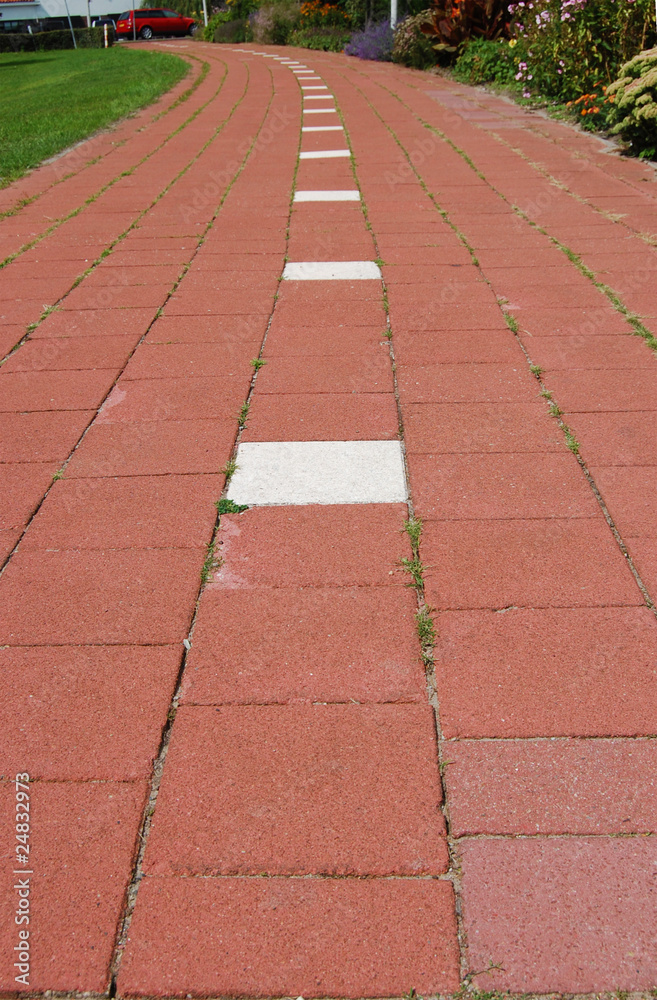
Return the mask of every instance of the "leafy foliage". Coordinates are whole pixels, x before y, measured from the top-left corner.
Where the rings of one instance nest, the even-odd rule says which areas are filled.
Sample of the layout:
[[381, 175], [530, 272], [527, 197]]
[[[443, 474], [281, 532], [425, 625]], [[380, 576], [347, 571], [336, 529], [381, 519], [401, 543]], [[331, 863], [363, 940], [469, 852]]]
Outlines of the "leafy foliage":
[[493, 40], [502, 36], [507, 30], [507, 12], [504, 0], [435, 0], [431, 13], [431, 19], [423, 30], [427, 36], [431, 37], [436, 51], [448, 54], [456, 53], [465, 43], [474, 38]]
[[221, 15], [215, 15], [209, 21], [207, 26], [204, 30], [203, 36], [205, 40], [220, 43], [237, 43], [246, 41], [247, 23], [246, 19], [226, 19], [221, 17]]
[[393, 33], [389, 18], [380, 22], [366, 24], [363, 30], [354, 33], [345, 49], [345, 53], [363, 59], [379, 61], [390, 61], [392, 57], [393, 45]]
[[453, 68], [454, 76], [462, 82], [477, 85], [491, 83], [502, 86], [514, 84], [517, 71], [517, 61], [512, 47], [504, 40], [492, 41], [481, 38], [471, 40], [460, 53]]
[[[356, 30], [362, 30], [368, 23], [372, 22], [376, 23], [389, 16], [390, 10], [390, 0], [343, 0], [345, 12], [349, 15], [352, 27]], [[410, 3], [415, 2], [415, 0], [409, 0]]]
[[657, 48], [642, 52], [622, 67], [620, 78], [607, 88], [607, 95], [610, 100], [608, 118], [612, 132], [628, 142], [632, 151], [642, 157], [657, 158]]
[[232, 499], [222, 498], [215, 504], [219, 515], [231, 513], [241, 513], [249, 509], [249, 505], [243, 505], [235, 503]]
[[279, 0], [274, 3], [265, 3], [249, 16], [249, 39], [262, 44], [275, 44], [284, 45], [288, 43], [290, 35], [299, 26], [300, 12], [299, 4], [293, 0]]
[[[226, 0], [224, 8], [215, 12], [208, 20], [208, 25], [204, 27], [202, 36], [205, 41], [226, 42], [244, 42], [248, 33], [248, 19], [251, 14], [258, 9], [257, 0]], [[202, 7], [201, 0], [183, 0], [184, 4], [193, 9], [189, 11], [189, 16], [197, 16], [196, 8]], [[224, 27], [231, 24], [233, 27]]]
[[395, 30], [392, 58], [393, 62], [418, 69], [426, 69], [436, 64], [436, 54], [432, 43], [423, 30], [424, 26], [429, 23], [431, 16], [431, 10], [424, 10], [413, 16], [406, 17], [397, 26]]
[[[11, 52], [61, 50], [74, 48], [70, 29], [33, 33], [0, 33], [0, 52]], [[103, 28], [97, 28], [82, 28], [74, 29], [75, 38], [78, 48], [104, 48], [104, 37]], [[113, 35], [110, 31], [108, 42], [113, 45]]]
[[328, 28], [324, 29], [312, 27], [305, 29], [299, 29], [291, 32], [288, 38], [288, 44], [303, 47], [313, 50], [343, 52], [345, 45], [350, 41], [351, 33], [347, 30], [336, 28]]

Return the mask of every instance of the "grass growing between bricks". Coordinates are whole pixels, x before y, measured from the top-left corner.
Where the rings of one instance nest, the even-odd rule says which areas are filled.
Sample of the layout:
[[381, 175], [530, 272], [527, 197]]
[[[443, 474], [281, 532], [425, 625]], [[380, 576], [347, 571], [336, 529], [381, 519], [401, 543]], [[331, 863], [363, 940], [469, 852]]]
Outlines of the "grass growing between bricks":
[[0, 95], [0, 187], [4, 187], [41, 162], [136, 110], [149, 104], [174, 85], [189, 72], [188, 64], [173, 54], [130, 50], [118, 46], [107, 49], [87, 49], [25, 53], [7, 53], [0, 55], [3, 86]]

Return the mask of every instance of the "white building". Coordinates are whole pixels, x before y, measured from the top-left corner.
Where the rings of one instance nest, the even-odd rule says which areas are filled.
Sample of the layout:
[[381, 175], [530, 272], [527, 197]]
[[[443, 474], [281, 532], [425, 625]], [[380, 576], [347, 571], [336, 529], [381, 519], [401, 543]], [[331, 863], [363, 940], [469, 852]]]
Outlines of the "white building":
[[[41, 21], [54, 18], [66, 22], [66, 5], [65, 0], [0, 0], [0, 31], [12, 30], [12, 26], [17, 22], [26, 21]], [[76, 19], [73, 26], [81, 26], [76, 18], [83, 18], [85, 24], [89, 12], [92, 19], [114, 13], [117, 14], [130, 8], [130, 2], [123, 7], [119, 0], [71, 0], [67, 0], [70, 17]], [[135, 4], [133, 0], [133, 6], [139, 6], [139, 2]]]

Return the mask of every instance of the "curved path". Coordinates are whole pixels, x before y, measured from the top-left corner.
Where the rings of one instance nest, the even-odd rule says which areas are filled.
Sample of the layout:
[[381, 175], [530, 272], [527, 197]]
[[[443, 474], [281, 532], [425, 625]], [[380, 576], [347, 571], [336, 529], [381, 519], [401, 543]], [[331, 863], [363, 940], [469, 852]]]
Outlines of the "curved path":
[[[160, 44], [190, 59], [191, 75], [155, 105], [0, 191], [0, 631], [5, 851], [0, 991], [123, 996], [394, 997], [456, 993], [461, 983], [516, 993], [646, 991], [657, 983], [657, 795], [657, 535], [653, 504], [657, 485], [657, 188], [653, 167], [617, 157], [603, 142], [494, 96], [431, 75], [307, 50], [214, 46], [184, 41]], [[14, 844], [17, 773], [29, 773], [30, 831]], [[29, 906], [29, 940], [13, 918]]]

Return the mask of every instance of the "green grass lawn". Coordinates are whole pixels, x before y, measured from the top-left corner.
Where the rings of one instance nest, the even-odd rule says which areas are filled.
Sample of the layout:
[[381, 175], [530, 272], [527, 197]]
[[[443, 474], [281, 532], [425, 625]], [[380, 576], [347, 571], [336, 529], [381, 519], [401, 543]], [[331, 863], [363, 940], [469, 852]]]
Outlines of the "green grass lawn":
[[172, 54], [134, 50], [118, 45], [107, 49], [88, 49], [0, 54], [0, 188], [5, 186], [39, 163], [135, 110], [150, 103], [180, 80], [188, 71], [188, 64]]

